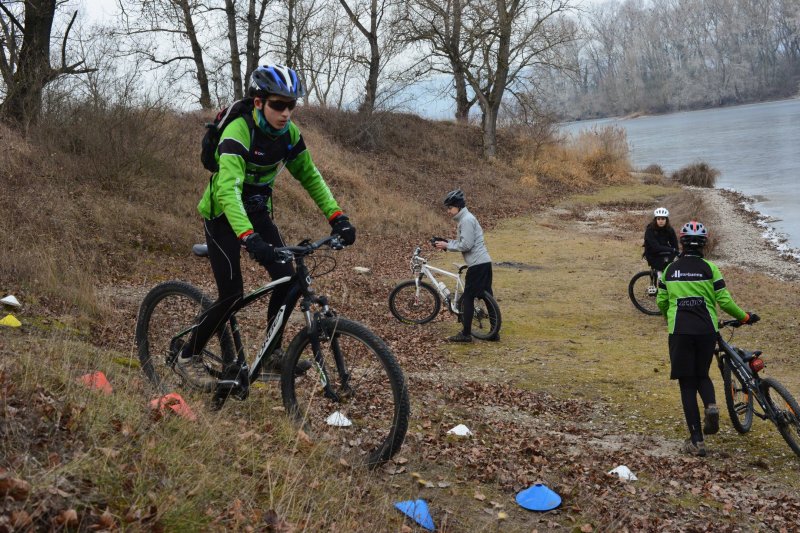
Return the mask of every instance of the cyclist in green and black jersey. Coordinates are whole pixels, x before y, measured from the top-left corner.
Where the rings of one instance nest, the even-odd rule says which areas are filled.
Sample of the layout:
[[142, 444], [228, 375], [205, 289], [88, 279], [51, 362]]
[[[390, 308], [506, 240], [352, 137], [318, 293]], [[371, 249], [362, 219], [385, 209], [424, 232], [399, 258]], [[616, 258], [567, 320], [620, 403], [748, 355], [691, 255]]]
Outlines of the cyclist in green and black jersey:
[[[736, 304], [731, 297], [721, 273], [716, 265], [702, 256], [707, 239], [707, 229], [700, 222], [690, 221], [680, 230], [681, 256], [664, 270], [658, 289], [657, 305], [668, 321], [671, 379], [677, 379], [680, 387], [682, 404], [690, 436], [683, 446], [682, 451], [694, 455], [706, 456], [706, 450], [703, 435], [716, 433], [719, 428], [719, 410], [716, 404], [714, 387], [709, 375], [718, 329], [717, 304], [730, 315], [743, 322], [759, 320], [757, 315], [744, 312]], [[699, 393], [705, 407], [704, 423], [701, 431], [699, 409], [697, 399]]]
[[[311, 158], [299, 129], [290, 118], [298, 98], [305, 96], [304, 88], [295, 70], [281, 65], [264, 65], [256, 68], [251, 77], [249, 95], [253, 101], [252, 117], [241, 116], [229, 123], [221, 133], [215, 156], [219, 166], [199, 202], [198, 209], [203, 218], [209, 258], [219, 292], [218, 299], [202, 316], [198, 326], [182, 351], [175, 369], [197, 385], [209, 386], [214, 383], [197, 357], [218, 326], [228, 321], [230, 308], [243, 297], [243, 281], [240, 264], [240, 251], [243, 246], [265, 268], [273, 280], [294, 274], [292, 265], [275, 263], [274, 247], [285, 245], [272, 217], [272, 193], [276, 178], [284, 167], [300, 182], [332, 226], [332, 232], [340, 235], [345, 245], [355, 241], [355, 229], [341, 209]], [[268, 307], [268, 321], [273, 321], [287, 290], [279, 286], [274, 291]]]

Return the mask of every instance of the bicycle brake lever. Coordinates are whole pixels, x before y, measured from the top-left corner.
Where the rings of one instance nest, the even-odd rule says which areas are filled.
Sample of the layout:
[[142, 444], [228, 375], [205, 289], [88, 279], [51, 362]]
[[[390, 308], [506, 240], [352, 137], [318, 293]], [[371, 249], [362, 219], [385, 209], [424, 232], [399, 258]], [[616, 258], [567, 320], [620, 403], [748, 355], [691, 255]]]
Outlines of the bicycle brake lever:
[[275, 250], [275, 263], [281, 264], [285, 264], [291, 262], [294, 257], [292, 252], [288, 250]]

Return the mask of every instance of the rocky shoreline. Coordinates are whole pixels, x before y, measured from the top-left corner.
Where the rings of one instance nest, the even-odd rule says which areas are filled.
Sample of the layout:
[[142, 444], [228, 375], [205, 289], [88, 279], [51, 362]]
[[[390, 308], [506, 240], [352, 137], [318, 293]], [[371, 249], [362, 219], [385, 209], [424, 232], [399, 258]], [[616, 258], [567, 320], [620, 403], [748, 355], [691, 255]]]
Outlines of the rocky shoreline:
[[707, 221], [709, 229], [715, 233], [718, 239], [713, 259], [721, 266], [731, 266], [749, 269], [769, 274], [779, 279], [790, 281], [800, 280], [800, 250], [792, 249], [783, 244], [774, 229], [769, 226], [768, 218], [751, 208], [752, 199], [736, 191], [725, 189], [696, 188], [711, 213], [712, 220]]

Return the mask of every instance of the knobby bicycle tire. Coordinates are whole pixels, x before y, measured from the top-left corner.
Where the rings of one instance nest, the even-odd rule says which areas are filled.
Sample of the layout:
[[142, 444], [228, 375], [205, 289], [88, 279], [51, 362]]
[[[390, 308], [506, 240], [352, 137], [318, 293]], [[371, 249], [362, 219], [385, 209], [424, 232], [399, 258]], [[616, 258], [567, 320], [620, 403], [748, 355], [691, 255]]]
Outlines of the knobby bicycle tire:
[[742, 383], [738, 375], [734, 373], [730, 366], [730, 362], [726, 358], [724, 362], [722, 370], [723, 384], [727, 409], [733, 425], [736, 431], [743, 434], [749, 432], [752, 426], [754, 409], [753, 395], [747, 386]]
[[[762, 382], [763, 390], [765, 397], [775, 410], [776, 415], [776, 419], [772, 419], [784, 439], [793, 451], [800, 457], [800, 406], [794, 398], [783, 385], [773, 378], [765, 378]], [[780, 398], [780, 402], [772, 393], [772, 389]]]
[[[474, 299], [474, 311], [471, 329], [471, 334], [476, 338], [483, 340], [489, 340], [495, 338], [499, 333], [502, 323], [502, 318], [499, 306], [491, 294], [485, 291], [484, 293]], [[463, 297], [459, 302], [459, 316], [463, 316]]]
[[[287, 349], [281, 384], [284, 407], [291, 418], [300, 423], [314, 437], [328, 443], [329, 449], [352, 465], [365, 464], [372, 468], [384, 463], [400, 450], [408, 427], [410, 404], [403, 374], [390, 349], [381, 339], [360, 323], [342, 318], [328, 318], [319, 320], [321, 352], [323, 363], [332, 386], [339, 399], [325, 398], [321, 383], [322, 374], [316, 365], [300, 376], [293, 371], [301, 360], [315, 361], [308, 328], [300, 331], [292, 340]], [[342, 354], [349, 380], [348, 387], [343, 387], [343, 379], [334, 357], [337, 351]], [[341, 426], [348, 421], [353, 425]]]
[[401, 322], [409, 324], [424, 324], [433, 320], [440, 313], [441, 299], [437, 290], [429, 284], [423, 281], [419, 281], [419, 293], [417, 293], [416, 280], [408, 280], [397, 285], [389, 295], [389, 305], [391, 313]]
[[661, 314], [656, 302], [656, 294], [649, 294], [649, 290], [652, 285], [651, 275], [651, 271], [643, 271], [634, 275], [628, 286], [628, 291], [629, 297], [634, 306], [643, 313], [653, 316]]
[[[178, 376], [168, 362], [168, 358], [179, 352], [183, 342], [188, 341], [188, 334], [183, 337], [174, 345], [173, 338], [179, 333], [195, 324], [198, 316], [213, 303], [213, 299], [191, 284], [180, 281], [168, 281], [155, 286], [143, 299], [138, 314], [135, 335], [139, 360], [144, 374], [157, 391], [164, 394], [171, 392], [184, 385], [183, 379]], [[219, 377], [224, 366], [234, 361], [235, 357], [234, 344], [230, 330], [227, 326], [216, 333], [204, 348], [202, 356], [212, 376]], [[213, 391], [213, 386], [191, 387], [206, 392]]]

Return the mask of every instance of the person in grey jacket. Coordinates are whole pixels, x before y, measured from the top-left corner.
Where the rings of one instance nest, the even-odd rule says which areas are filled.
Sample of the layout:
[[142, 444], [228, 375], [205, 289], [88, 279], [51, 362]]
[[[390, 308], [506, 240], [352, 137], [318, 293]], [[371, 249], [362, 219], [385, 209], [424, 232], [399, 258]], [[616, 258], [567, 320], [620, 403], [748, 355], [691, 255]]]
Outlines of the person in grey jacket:
[[[468, 267], [466, 276], [464, 292], [462, 296], [463, 308], [461, 332], [446, 339], [451, 342], [472, 342], [471, 330], [474, 313], [474, 299], [486, 291], [492, 296], [492, 269], [491, 260], [484, 242], [483, 230], [475, 217], [466, 207], [465, 196], [463, 190], [457, 189], [447, 193], [443, 203], [448, 208], [448, 212], [457, 223], [457, 238], [453, 240], [434, 240], [433, 246], [440, 250], [461, 252]], [[499, 341], [499, 334], [489, 340]]]

